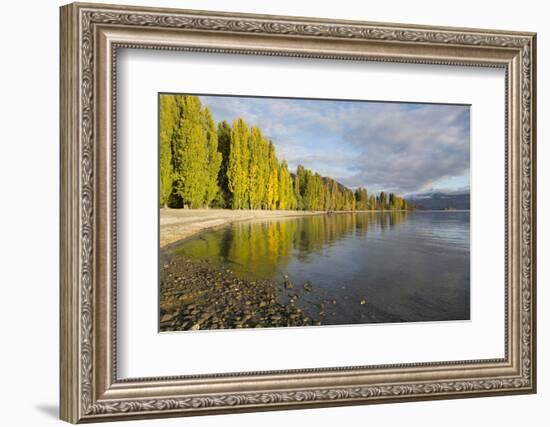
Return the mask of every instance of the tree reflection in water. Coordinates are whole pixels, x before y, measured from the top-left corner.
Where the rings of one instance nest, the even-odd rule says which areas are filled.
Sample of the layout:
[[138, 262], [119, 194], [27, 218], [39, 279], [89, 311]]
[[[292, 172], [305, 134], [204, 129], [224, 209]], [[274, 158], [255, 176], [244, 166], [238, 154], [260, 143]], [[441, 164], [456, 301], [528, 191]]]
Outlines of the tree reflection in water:
[[272, 278], [282, 273], [294, 255], [302, 262], [306, 262], [310, 256], [350, 235], [367, 239], [369, 231], [383, 232], [403, 223], [411, 213], [404, 211], [390, 211], [388, 212], [338, 213], [273, 220], [236, 223], [223, 229], [206, 232], [199, 236], [184, 242], [173, 250], [175, 256], [185, 256], [200, 259], [209, 259], [232, 264], [232, 269], [238, 274], [250, 277]]

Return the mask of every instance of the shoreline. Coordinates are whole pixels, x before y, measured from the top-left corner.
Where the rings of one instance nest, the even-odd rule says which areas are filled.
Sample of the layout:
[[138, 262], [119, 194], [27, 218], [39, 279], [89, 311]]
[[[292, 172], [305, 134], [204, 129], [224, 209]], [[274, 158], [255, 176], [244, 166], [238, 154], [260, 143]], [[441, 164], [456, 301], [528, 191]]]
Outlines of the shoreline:
[[[326, 211], [277, 210], [243, 210], [221, 209], [183, 209], [161, 208], [159, 216], [159, 245], [161, 249], [180, 241], [191, 238], [204, 231], [218, 228], [239, 222], [252, 221], [258, 221], [274, 219], [281, 219], [319, 215], [326, 215], [330, 213]], [[359, 211], [331, 211], [330, 214], [336, 214], [368, 212], [374, 213], [393, 212], [408, 212], [403, 210], [384, 211], [376, 210], [361, 210]]]
[[302, 326], [319, 326], [324, 316], [320, 309], [309, 315], [301, 308], [298, 300], [313, 289], [306, 286], [308, 290], [296, 287], [291, 293], [283, 283], [268, 279], [249, 280], [239, 277], [225, 266], [198, 260], [181, 259], [177, 261], [171, 260], [162, 266], [160, 289], [160, 332], [271, 327]]
[[193, 237], [201, 232], [212, 229], [229, 225], [238, 222], [260, 220], [279, 219], [327, 214], [325, 211], [271, 210], [243, 210], [221, 209], [183, 209], [161, 208], [159, 217], [160, 221], [160, 229], [159, 244], [161, 249], [176, 242]]
[[[285, 273], [280, 280], [272, 278], [254, 279], [241, 277], [227, 266], [204, 260], [195, 260], [185, 257], [168, 260], [161, 265], [161, 278], [159, 290], [159, 332], [264, 328], [339, 325], [348, 325], [374, 323], [393, 323], [406, 321], [400, 316], [379, 309], [363, 296], [353, 301], [339, 295], [323, 295], [318, 293], [320, 288], [313, 282], [296, 282]], [[347, 304], [355, 304], [359, 311], [345, 321], [336, 318], [336, 308]]]

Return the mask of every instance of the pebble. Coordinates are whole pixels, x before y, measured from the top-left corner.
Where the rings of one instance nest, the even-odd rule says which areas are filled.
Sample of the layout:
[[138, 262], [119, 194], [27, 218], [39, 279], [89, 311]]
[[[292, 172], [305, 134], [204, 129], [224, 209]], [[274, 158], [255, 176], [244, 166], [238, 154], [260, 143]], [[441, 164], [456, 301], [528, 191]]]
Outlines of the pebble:
[[[160, 325], [161, 331], [176, 330], [198, 330], [269, 327], [278, 326], [314, 326], [317, 321], [305, 315], [295, 302], [299, 297], [298, 293], [290, 294], [286, 303], [279, 301], [282, 295], [281, 284], [270, 280], [260, 280], [248, 281], [234, 275], [231, 270], [218, 268], [215, 264], [199, 261], [181, 262], [181, 259], [176, 262], [170, 261], [169, 266], [161, 271], [160, 304], [162, 315]], [[283, 288], [290, 289], [295, 287], [286, 274], [283, 283]], [[308, 288], [311, 283], [306, 281], [304, 289]]]
[[161, 323], [168, 322], [172, 321], [175, 317], [175, 315], [173, 314], [165, 314], [161, 317], [160, 321]]

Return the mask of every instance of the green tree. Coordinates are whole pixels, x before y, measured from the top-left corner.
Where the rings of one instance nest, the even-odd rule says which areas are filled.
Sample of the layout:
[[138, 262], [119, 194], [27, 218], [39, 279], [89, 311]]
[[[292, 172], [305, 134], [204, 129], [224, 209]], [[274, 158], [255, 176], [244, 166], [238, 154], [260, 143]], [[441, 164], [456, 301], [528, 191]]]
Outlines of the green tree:
[[280, 167], [279, 179], [279, 183], [278, 187], [279, 191], [278, 209], [297, 209], [297, 203], [292, 178], [290, 174], [286, 160], [283, 160]]
[[330, 209], [332, 210], [336, 210], [338, 209], [339, 189], [337, 182], [331, 179], [330, 182], [330, 186], [329, 190], [330, 194]]
[[267, 189], [267, 148], [267, 143], [258, 127], [252, 127], [249, 142], [250, 157], [248, 181], [248, 195], [249, 207], [252, 209], [260, 209], [265, 198], [265, 194]]
[[315, 185], [313, 175], [309, 169], [305, 169], [305, 174], [303, 180], [304, 184], [303, 185], [303, 193], [301, 194], [304, 208], [304, 210], [313, 210], [314, 201], [315, 193]]
[[350, 211], [355, 210], [355, 197], [353, 191], [349, 189], [345, 188], [344, 193], [344, 206], [343, 210]]
[[218, 179], [218, 175], [222, 159], [222, 155], [218, 150], [218, 137], [216, 125], [213, 119], [211, 111], [207, 108], [203, 108], [201, 112], [203, 119], [203, 127], [205, 128], [206, 136], [207, 153], [206, 166], [206, 173], [205, 196], [204, 203], [205, 207], [208, 207], [218, 194], [219, 190]]
[[324, 193], [323, 195], [324, 186], [323, 179], [319, 173], [315, 173], [313, 176], [314, 188], [314, 193], [313, 202], [312, 206], [314, 210], [324, 210]]
[[387, 208], [387, 200], [386, 193], [382, 191], [381, 193], [380, 191], [379, 198], [378, 209], [381, 210], [386, 210]]
[[306, 177], [306, 170], [302, 165], [298, 165], [296, 174], [294, 182], [294, 190], [297, 203], [297, 209], [302, 210], [306, 209], [303, 198], [303, 194], [305, 193]]
[[377, 202], [376, 198], [372, 193], [369, 197], [369, 203], [368, 205], [370, 210], [377, 210]]
[[159, 101], [160, 106], [159, 117], [159, 204], [163, 207], [167, 207], [172, 189], [174, 174], [172, 163], [172, 141], [178, 120], [179, 114], [176, 98], [172, 95], [161, 95]]
[[231, 140], [231, 126], [225, 121], [223, 121], [218, 124], [217, 135], [218, 133], [218, 150], [221, 155], [221, 163], [218, 175], [218, 182], [220, 189], [217, 200], [217, 205], [223, 208], [227, 208], [231, 207], [231, 198], [232, 194], [229, 188], [228, 175], [228, 171]]
[[249, 155], [248, 144], [249, 134], [249, 130], [245, 121], [239, 117], [233, 124], [231, 131], [231, 142], [227, 174], [228, 180], [228, 185], [229, 189], [232, 194], [232, 209], [245, 209], [248, 199], [248, 177]]
[[394, 209], [395, 207], [395, 200], [394, 195], [393, 193], [389, 193], [388, 198], [388, 208], [390, 209]]
[[361, 210], [368, 210], [369, 208], [369, 199], [368, 195], [367, 190], [361, 187], [360, 187], [355, 190], [356, 209]]
[[175, 133], [173, 145], [174, 159], [174, 171], [175, 177], [174, 190], [177, 195], [182, 198], [184, 206], [195, 208], [201, 207], [205, 201], [206, 189], [208, 182], [208, 137], [203, 125], [200, 100], [193, 96], [185, 96], [183, 102], [183, 109], [178, 128]]
[[332, 203], [332, 198], [331, 191], [332, 181], [334, 181], [330, 178], [326, 178], [323, 185], [323, 209], [327, 211], [329, 211], [333, 210]]
[[266, 202], [266, 208], [272, 210], [277, 209], [280, 197], [281, 192], [279, 186], [281, 182], [280, 175], [280, 169], [277, 157], [276, 158], [275, 148], [272, 142], [269, 140], [268, 149], [268, 167], [267, 171], [268, 175], [267, 181]]

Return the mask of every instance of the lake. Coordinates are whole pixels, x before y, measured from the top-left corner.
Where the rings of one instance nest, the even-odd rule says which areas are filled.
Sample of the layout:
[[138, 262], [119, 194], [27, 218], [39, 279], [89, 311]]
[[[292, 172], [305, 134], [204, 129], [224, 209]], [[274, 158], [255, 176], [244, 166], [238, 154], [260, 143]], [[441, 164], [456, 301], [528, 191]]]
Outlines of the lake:
[[230, 270], [234, 274], [247, 280], [269, 279], [281, 283], [279, 301], [286, 305], [298, 292], [301, 297], [292, 302], [313, 318], [323, 312], [322, 324], [355, 324], [359, 323], [464, 320], [470, 319], [470, 211], [399, 211], [395, 212], [372, 212], [338, 213], [264, 221], [236, 223], [224, 228], [208, 231], [162, 250], [161, 256], [176, 263], [181, 259], [207, 260]]

